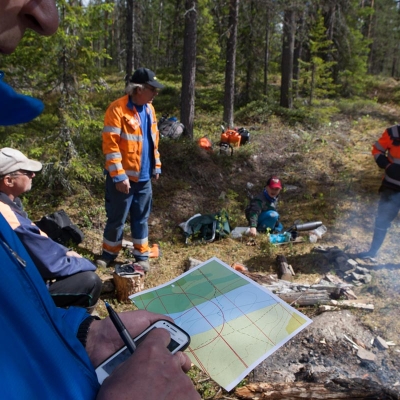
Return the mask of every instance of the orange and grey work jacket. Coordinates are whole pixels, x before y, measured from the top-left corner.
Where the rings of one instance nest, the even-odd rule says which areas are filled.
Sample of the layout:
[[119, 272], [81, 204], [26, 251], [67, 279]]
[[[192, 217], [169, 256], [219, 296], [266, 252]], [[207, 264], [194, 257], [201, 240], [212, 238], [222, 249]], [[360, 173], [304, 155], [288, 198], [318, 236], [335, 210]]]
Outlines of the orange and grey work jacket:
[[400, 125], [396, 125], [386, 129], [378, 141], [373, 145], [372, 152], [376, 162], [379, 167], [385, 169], [385, 174], [381, 185], [400, 191]]
[[[140, 178], [143, 137], [139, 114], [127, 95], [114, 101], [107, 109], [104, 120], [104, 126], [102, 134], [102, 146], [106, 159], [105, 164], [105, 168], [109, 173], [114, 182], [119, 182], [128, 178], [136, 183]], [[155, 165], [153, 171], [153, 175], [161, 173], [161, 165], [160, 156], [158, 150], [159, 135], [155, 111], [153, 105], [149, 103], [145, 105], [146, 111], [150, 117], [151, 135], [153, 144]]]

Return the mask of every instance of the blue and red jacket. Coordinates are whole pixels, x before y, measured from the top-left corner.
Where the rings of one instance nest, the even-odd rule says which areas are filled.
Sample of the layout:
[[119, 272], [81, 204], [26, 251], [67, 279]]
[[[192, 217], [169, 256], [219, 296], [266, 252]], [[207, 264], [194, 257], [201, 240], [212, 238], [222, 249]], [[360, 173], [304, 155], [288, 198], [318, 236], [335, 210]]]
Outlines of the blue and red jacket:
[[0, 370], [1, 374], [0, 385], [1, 399], [41, 399], [91, 400], [96, 398], [99, 387], [95, 371], [83, 346], [77, 338], [78, 327], [89, 316], [85, 309], [73, 307], [66, 309], [56, 307], [38, 271], [25, 248], [4, 217], [0, 213], [0, 256], [1, 264], [0, 297], [1, 308], [0, 315]]

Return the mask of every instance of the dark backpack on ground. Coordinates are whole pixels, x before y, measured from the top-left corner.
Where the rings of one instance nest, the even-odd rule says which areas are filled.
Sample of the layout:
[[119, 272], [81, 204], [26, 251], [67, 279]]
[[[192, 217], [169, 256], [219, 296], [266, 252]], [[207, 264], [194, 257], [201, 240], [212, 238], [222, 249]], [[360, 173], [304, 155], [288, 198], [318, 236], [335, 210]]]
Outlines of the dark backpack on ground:
[[161, 137], [166, 137], [172, 139], [178, 139], [184, 133], [185, 129], [184, 125], [180, 122], [174, 117], [169, 118], [168, 119], [166, 115], [163, 115], [158, 123], [158, 127], [159, 131]]
[[72, 222], [69, 217], [64, 210], [60, 210], [51, 214], [43, 216], [39, 221], [34, 223], [53, 240], [63, 245], [68, 246], [69, 243], [78, 244], [82, 242], [84, 238], [83, 232], [74, 224]]
[[186, 238], [186, 243], [195, 241], [206, 242], [211, 242], [218, 238], [223, 238], [228, 236], [231, 231], [228, 214], [224, 211], [222, 211], [217, 213], [200, 215], [190, 219], [187, 224], [184, 234]]
[[238, 129], [238, 132], [241, 138], [240, 141], [240, 145], [243, 145], [249, 142], [250, 140], [250, 132], [246, 129], [243, 127], [242, 127]]

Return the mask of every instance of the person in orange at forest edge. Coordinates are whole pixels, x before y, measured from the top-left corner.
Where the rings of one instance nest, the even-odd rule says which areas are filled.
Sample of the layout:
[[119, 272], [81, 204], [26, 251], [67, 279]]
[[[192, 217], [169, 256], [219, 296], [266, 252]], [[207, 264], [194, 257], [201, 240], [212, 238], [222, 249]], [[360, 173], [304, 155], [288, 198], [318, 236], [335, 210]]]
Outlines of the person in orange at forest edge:
[[378, 167], [384, 169], [384, 176], [379, 190], [380, 196], [377, 213], [375, 220], [375, 224], [372, 242], [368, 251], [358, 253], [356, 257], [363, 258], [372, 258], [376, 256], [386, 236], [387, 231], [398, 214], [400, 209], [400, 125], [396, 125], [386, 129], [383, 133], [379, 140], [375, 142], [372, 148], [372, 154]]
[[107, 216], [107, 221], [103, 236], [103, 250], [101, 258], [97, 260], [97, 266], [106, 267], [117, 257], [122, 245], [124, 226], [129, 212], [135, 265], [147, 272], [151, 269], [148, 261], [150, 250], [148, 242], [148, 221], [152, 204], [152, 188], [151, 177], [158, 179], [161, 172], [161, 163], [158, 148], [159, 136], [156, 115], [152, 102], [159, 89], [164, 87], [157, 79], [153, 71], [146, 68], [139, 68], [134, 72], [126, 89], [126, 95], [110, 104], [106, 112], [102, 137], [103, 141], [103, 152], [105, 156], [106, 183], [105, 204]]

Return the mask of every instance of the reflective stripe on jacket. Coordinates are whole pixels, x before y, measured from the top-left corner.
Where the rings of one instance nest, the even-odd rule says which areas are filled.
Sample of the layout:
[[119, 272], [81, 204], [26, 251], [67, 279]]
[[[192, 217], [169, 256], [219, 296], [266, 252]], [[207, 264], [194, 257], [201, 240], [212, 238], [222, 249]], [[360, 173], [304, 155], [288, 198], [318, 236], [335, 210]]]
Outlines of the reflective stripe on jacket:
[[96, 271], [95, 265], [86, 258], [70, 257], [66, 255], [68, 248], [52, 240], [43, 232], [29, 219], [19, 214], [16, 209], [12, 209], [9, 205], [0, 201], [0, 211], [9, 224], [16, 233], [31, 257], [44, 280], [53, 279], [71, 275], [83, 271]]
[[[140, 177], [143, 134], [140, 124], [140, 117], [135, 107], [129, 108], [129, 96], [127, 95], [114, 101], [107, 109], [104, 120], [104, 126], [102, 134], [103, 152], [106, 158], [105, 163], [105, 167], [114, 181], [121, 181], [127, 178], [133, 181], [137, 182]], [[152, 174], [157, 174], [161, 173], [161, 165], [160, 156], [158, 150], [159, 135], [155, 111], [153, 105], [149, 103], [145, 105], [150, 120], [152, 143], [154, 150], [155, 167]]]
[[379, 140], [374, 143], [372, 150], [372, 154], [376, 162], [379, 167], [385, 169], [385, 174], [382, 183], [385, 186], [390, 187], [396, 190], [400, 190], [400, 125], [395, 125], [385, 130]]
[[77, 333], [80, 325], [89, 315], [84, 308], [71, 307], [67, 309], [57, 308], [35, 266], [21, 242], [2, 215], [0, 215], [0, 256], [1, 262], [0, 301], [2, 308], [0, 315], [0, 346], [2, 379], [0, 386], [2, 399], [32, 399], [95, 400], [99, 387], [95, 371], [84, 348], [77, 338]]

